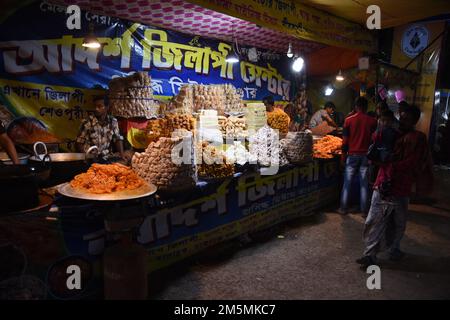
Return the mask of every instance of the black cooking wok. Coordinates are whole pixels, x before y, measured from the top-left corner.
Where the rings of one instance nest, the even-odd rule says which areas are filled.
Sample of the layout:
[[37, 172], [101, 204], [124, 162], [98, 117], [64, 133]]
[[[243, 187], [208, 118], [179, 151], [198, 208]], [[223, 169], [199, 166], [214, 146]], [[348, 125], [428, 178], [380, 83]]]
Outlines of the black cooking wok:
[[[35, 155], [29, 158], [29, 164], [39, 164], [45, 161], [50, 163], [51, 171], [50, 176], [46, 183], [47, 186], [52, 186], [72, 180], [77, 175], [87, 170], [94, 158], [89, 158], [89, 154], [98, 149], [96, 146], [90, 147], [86, 153], [51, 153], [47, 154], [47, 150], [45, 144], [38, 142], [34, 144]], [[45, 153], [38, 155], [37, 148], [40, 144], [44, 149]], [[49, 157], [43, 160], [45, 154]]]
[[39, 186], [43, 185], [50, 175], [50, 167], [43, 164], [38, 165], [0, 165], [0, 212], [3, 213], [14, 212], [33, 208], [39, 205], [39, 196], [38, 194]]

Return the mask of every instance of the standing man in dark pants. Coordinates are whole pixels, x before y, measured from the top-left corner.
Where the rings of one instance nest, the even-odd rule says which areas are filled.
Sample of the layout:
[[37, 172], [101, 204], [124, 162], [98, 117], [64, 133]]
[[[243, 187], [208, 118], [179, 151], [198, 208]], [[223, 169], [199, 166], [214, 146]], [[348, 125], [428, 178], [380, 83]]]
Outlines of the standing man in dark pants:
[[341, 214], [348, 214], [348, 205], [352, 181], [355, 176], [359, 174], [360, 186], [360, 208], [362, 213], [367, 214], [369, 207], [368, 160], [366, 155], [371, 141], [372, 133], [377, 129], [377, 120], [367, 115], [368, 101], [363, 97], [358, 97], [355, 101], [355, 112], [346, 118], [343, 129], [343, 152], [341, 160], [343, 165], [345, 162], [344, 182], [341, 197], [341, 204], [338, 212]]
[[[408, 206], [413, 184], [417, 183], [416, 187], [426, 188], [429, 193], [433, 186], [432, 161], [426, 135], [419, 131], [415, 130], [415, 126], [420, 118], [421, 112], [415, 105], [401, 111], [400, 117], [400, 127], [401, 137], [397, 140], [394, 150], [394, 160], [392, 164], [392, 181], [390, 189], [390, 201], [383, 200], [380, 194], [380, 189], [386, 177], [385, 167], [381, 167], [378, 174], [369, 214], [365, 222], [364, 235], [365, 248], [363, 257], [356, 262], [366, 268], [370, 265], [377, 264], [377, 254], [381, 249], [382, 240], [386, 238], [386, 246], [389, 250], [389, 259], [395, 261], [400, 259], [405, 255], [400, 249], [400, 243], [405, 232], [408, 213]], [[387, 227], [392, 223], [392, 228]]]

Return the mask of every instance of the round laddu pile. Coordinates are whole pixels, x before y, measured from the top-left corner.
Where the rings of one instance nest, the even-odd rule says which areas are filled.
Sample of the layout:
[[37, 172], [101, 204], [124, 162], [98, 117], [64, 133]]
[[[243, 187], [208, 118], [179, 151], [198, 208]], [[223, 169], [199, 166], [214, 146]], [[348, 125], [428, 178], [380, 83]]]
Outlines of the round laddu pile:
[[284, 111], [278, 108], [275, 108], [274, 111], [270, 112], [267, 113], [267, 122], [268, 124], [271, 128], [279, 130], [280, 134], [280, 135], [284, 135], [288, 133], [289, 127], [290, 118], [289, 117]]

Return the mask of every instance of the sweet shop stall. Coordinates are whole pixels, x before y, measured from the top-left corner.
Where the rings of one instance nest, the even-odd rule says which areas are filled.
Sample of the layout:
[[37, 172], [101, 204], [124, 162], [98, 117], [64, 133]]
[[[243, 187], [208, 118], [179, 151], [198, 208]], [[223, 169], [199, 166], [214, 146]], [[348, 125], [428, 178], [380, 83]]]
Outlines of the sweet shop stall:
[[[327, 47], [313, 53], [309, 61], [308, 84], [308, 95], [312, 104], [317, 107], [323, 105], [328, 101], [333, 101], [336, 107], [336, 112], [346, 115], [351, 112], [354, 99], [358, 96], [365, 96], [369, 103], [368, 112], [375, 112], [377, 103], [384, 100], [395, 114], [397, 110], [397, 106], [399, 102], [406, 99], [412, 103], [417, 102], [417, 85], [420, 74], [414, 71], [403, 69], [383, 61], [381, 58], [342, 48], [336, 49]], [[327, 56], [334, 56], [334, 60], [323, 60]], [[338, 123], [342, 124], [341, 119], [336, 119]]]
[[[309, 13], [310, 8], [287, 6], [280, 14], [263, 6], [252, 9], [239, 1], [33, 1], [20, 4], [12, 1], [0, 20], [0, 106], [2, 147], [0, 171], [0, 299], [144, 299], [148, 293], [148, 279], [152, 273], [228, 240], [256, 232], [297, 217], [310, 215], [337, 200], [340, 178], [338, 158], [342, 140], [333, 135], [315, 136], [308, 129], [302, 111], [307, 104], [308, 57], [326, 46], [342, 46], [342, 38], [322, 37], [307, 30], [299, 38], [296, 9]], [[372, 39], [355, 26], [344, 44], [356, 50], [370, 50]], [[329, 23], [351, 23], [312, 10]], [[81, 275], [80, 281], [68, 279], [70, 265]], [[312, 25], [323, 33], [330, 26]]]

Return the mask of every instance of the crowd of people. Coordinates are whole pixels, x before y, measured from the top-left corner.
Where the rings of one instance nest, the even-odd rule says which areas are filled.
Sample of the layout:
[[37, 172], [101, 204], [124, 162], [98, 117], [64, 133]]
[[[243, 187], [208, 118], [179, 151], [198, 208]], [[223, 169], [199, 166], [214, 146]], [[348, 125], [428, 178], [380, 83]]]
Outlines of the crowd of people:
[[[398, 105], [398, 113], [397, 118], [385, 101], [380, 101], [373, 112], [368, 112], [368, 100], [363, 97], [356, 98], [352, 110], [346, 117], [337, 111], [333, 102], [329, 101], [313, 114], [312, 107], [301, 94], [294, 102], [287, 104], [284, 110], [290, 118], [289, 132], [315, 128], [324, 123], [333, 128], [342, 127], [343, 147], [341, 161], [343, 172], [343, 182], [338, 213], [345, 215], [351, 212], [350, 203], [352, 197], [358, 190], [353, 190], [355, 178], [359, 178], [359, 209], [353, 211], [363, 213], [366, 219], [363, 235], [365, 247], [362, 257], [356, 262], [365, 267], [377, 263], [377, 253], [385, 247], [389, 250], [390, 260], [400, 260], [404, 254], [400, 249], [400, 243], [405, 231], [409, 200], [415, 185], [415, 191], [424, 195], [432, 190], [432, 158], [426, 135], [414, 128], [421, 116], [420, 109], [401, 100]], [[263, 100], [269, 113], [275, 109], [273, 98], [268, 97]]]
[[[325, 123], [333, 129], [332, 131], [342, 127], [344, 122], [345, 117], [343, 113], [336, 110], [335, 104], [331, 101], [327, 101], [319, 110], [314, 113], [311, 102], [307, 100], [304, 91], [301, 91], [299, 95], [291, 102], [280, 108], [288, 115], [290, 120], [289, 131], [294, 132], [318, 127], [323, 123]], [[263, 102], [266, 107], [266, 112], [272, 112], [275, 108], [274, 98], [271, 96], [263, 98]]]
[[[354, 109], [345, 120], [343, 128], [343, 154], [341, 160], [344, 170], [344, 181], [341, 195], [339, 213], [344, 215], [349, 212], [349, 200], [353, 178], [358, 175], [360, 188], [360, 210], [366, 217], [363, 235], [365, 247], [362, 257], [355, 262], [365, 267], [377, 263], [377, 254], [381, 249], [388, 248], [390, 259], [394, 261], [401, 259], [404, 255], [400, 248], [400, 243], [405, 231], [409, 200], [414, 186], [423, 193], [432, 191], [432, 161], [426, 135], [414, 128], [421, 116], [420, 109], [403, 101], [399, 103], [398, 120], [384, 101], [377, 105], [375, 118], [367, 114], [368, 101], [364, 98], [359, 96], [354, 103]], [[372, 188], [369, 187], [369, 172], [371, 167], [375, 168], [374, 181]]]

